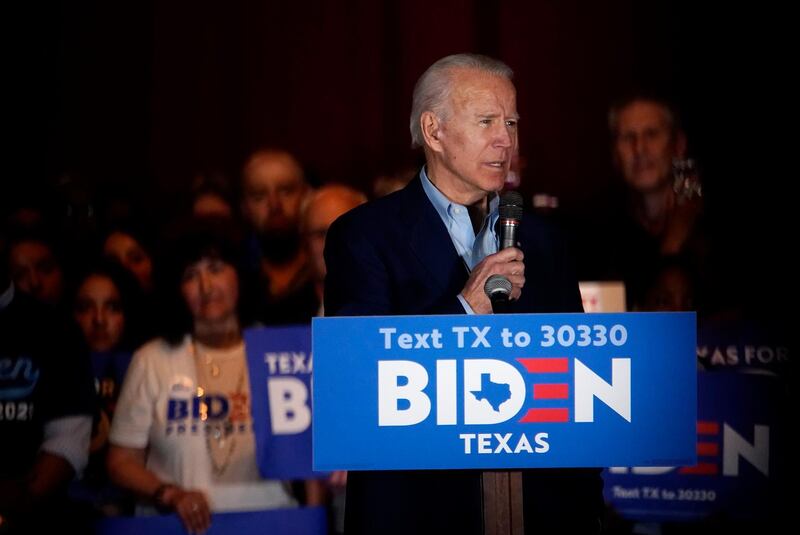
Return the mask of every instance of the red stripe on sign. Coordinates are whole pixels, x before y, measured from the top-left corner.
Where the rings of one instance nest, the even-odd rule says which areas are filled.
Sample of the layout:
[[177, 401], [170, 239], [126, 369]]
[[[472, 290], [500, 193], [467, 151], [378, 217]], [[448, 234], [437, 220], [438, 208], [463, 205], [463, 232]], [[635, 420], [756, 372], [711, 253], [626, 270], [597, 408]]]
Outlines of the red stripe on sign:
[[717, 422], [703, 421], [697, 421], [697, 433], [705, 435], [717, 435], [719, 432], [719, 425]]
[[689, 467], [682, 467], [677, 471], [681, 474], [706, 475], [718, 475], [718, 465], [714, 463], [698, 463], [697, 465]]
[[528, 372], [533, 373], [564, 373], [568, 372], [568, 358], [518, 358], [517, 360], [525, 367]]
[[522, 423], [543, 422], [569, 422], [569, 409], [565, 408], [540, 408], [538, 409], [529, 409], [524, 417], [518, 422]]
[[533, 395], [534, 399], [567, 399], [569, 396], [569, 385], [560, 383], [558, 384], [533, 384]]
[[705, 442], [697, 442], [697, 455], [706, 456], [717, 456], [719, 453], [719, 447], [717, 443]]

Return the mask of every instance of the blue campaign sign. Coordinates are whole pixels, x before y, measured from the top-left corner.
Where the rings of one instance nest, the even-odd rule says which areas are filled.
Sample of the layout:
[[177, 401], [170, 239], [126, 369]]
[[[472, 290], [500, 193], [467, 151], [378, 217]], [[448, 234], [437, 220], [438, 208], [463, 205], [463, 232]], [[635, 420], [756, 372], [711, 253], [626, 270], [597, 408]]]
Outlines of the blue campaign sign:
[[711, 370], [731, 369], [738, 370], [761, 370], [781, 374], [789, 373], [791, 363], [791, 356], [789, 350], [791, 333], [774, 325], [748, 321], [732, 321], [728, 322], [716, 322], [698, 328], [697, 345], [697, 361], [704, 369]]
[[[324, 508], [317, 507], [311, 508], [278, 509], [263, 511], [235, 513], [220, 513], [212, 515], [210, 528], [205, 534], [212, 535], [234, 534], [239, 535], [253, 535], [267, 533], [271, 535], [325, 535], [327, 531], [327, 516]], [[177, 515], [172, 515], [141, 517], [120, 517], [103, 519], [96, 523], [94, 534], [99, 535], [139, 535], [143, 533], [150, 535], [187, 535]]]
[[305, 479], [325, 475], [312, 472], [311, 463], [311, 416], [310, 387], [313, 364], [311, 349], [311, 326], [255, 327], [245, 331], [245, 338], [251, 386], [252, 410], [256, 443], [256, 452], [259, 469], [263, 477], [278, 479]]
[[789, 449], [788, 426], [791, 411], [785, 382], [775, 375], [723, 371], [698, 373], [697, 463], [690, 466], [635, 468], [612, 468], [604, 472], [606, 502], [624, 517], [642, 521], [689, 521], [713, 516], [743, 519], [769, 519], [787, 503]]
[[630, 314], [528, 314], [520, 315], [323, 318], [313, 319], [314, 383], [314, 468], [318, 470], [355, 470], [500, 468], [691, 464], [695, 462], [696, 380], [694, 313]]

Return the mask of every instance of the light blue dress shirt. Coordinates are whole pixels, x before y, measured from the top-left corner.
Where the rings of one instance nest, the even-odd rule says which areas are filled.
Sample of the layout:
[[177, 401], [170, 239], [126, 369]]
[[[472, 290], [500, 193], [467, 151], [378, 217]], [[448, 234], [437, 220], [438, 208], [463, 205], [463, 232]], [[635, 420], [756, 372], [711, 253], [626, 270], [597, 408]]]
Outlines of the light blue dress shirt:
[[[489, 210], [479, 231], [476, 235], [466, 206], [452, 202], [431, 182], [427, 175], [425, 166], [420, 173], [423, 189], [442, 220], [457, 252], [462, 259], [467, 270], [471, 271], [483, 258], [498, 251], [498, 239], [495, 228], [499, 215], [499, 195], [493, 194], [489, 202]], [[468, 314], [474, 313], [464, 297], [460, 293], [457, 297]]]

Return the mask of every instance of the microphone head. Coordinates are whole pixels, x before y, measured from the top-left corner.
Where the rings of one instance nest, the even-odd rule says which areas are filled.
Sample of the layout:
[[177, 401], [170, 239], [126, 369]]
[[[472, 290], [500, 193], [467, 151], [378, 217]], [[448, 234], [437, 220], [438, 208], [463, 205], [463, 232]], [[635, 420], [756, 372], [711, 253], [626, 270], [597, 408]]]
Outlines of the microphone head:
[[506, 299], [510, 298], [512, 287], [511, 282], [504, 276], [495, 274], [488, 277], [484, 285], [484, 290], [487, 296], [493, 301], [497, 299]]
[[499, 205], [499, 215], [500, 219], [508, 219], [521, 220], [523, 211], [523, 199], [521, 194], [517, 191], [506, 191], [501, 195]]

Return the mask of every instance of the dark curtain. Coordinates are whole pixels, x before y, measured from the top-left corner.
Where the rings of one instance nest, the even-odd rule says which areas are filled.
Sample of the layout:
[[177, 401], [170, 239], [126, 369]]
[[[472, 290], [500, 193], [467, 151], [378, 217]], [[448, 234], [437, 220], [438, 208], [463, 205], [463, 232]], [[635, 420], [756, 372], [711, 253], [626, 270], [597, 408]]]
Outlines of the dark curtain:
[[376, 174], [418, 164], [420, 155], [409, 150], [408, 118], [413, 83], [434, 59], [460, 51], [481, 52], [501, 58], [515, 69], [520, 113], [524, 193], [544, 192], [559, 195], [564, 212], [578, 213], [612, 182], [605, 109], [616, 96], [633, 86], [655, 88], [674, 100], [684, 113], [691, 149], [703, 166], [709, 210], [718, 240], [730, 244], [731, 264], [769, 274], [787, 267], [780, 252], [790, 200], [785, 193], [795, 174], [791, 137], [778, 132], [794, 126], [789, 114], [796, 99], [788, 86], [795, 48], [787, 14], [762, 5], [707, 5], [696, 2], [615, 0], [610, 2], [446, 0], [349, 0], [228, 2], [212, 1], [95, 1], [10, 5], [4, 33], [5, 72], [8, 154], [3, 181], [7, 189], [56, 182], [66, 174], [100, 192], [125, 192], [168, 214], [196, 171], [218, 170], [236, 178], [247, 152], [264, 145], [282, 146], [297, 154], [316, 182], [335, 180], [365, 187]]

